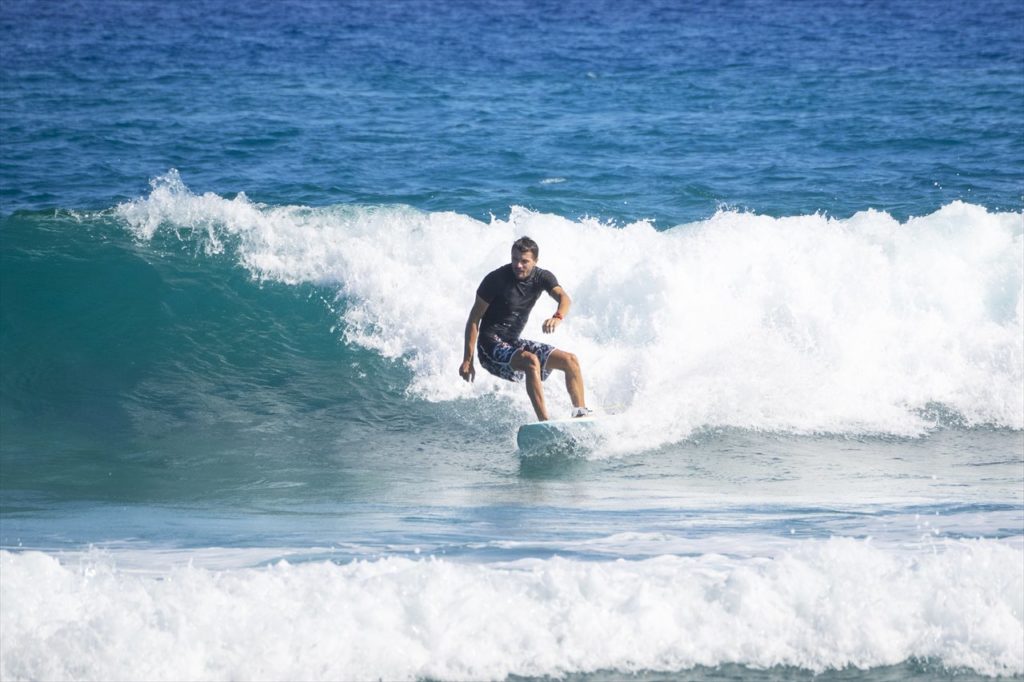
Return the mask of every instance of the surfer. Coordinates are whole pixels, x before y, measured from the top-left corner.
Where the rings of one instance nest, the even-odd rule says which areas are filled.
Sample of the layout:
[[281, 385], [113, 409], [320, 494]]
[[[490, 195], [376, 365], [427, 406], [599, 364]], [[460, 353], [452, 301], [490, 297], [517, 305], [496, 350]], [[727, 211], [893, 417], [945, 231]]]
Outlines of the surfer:
[[546, 292], [558, 302], [557, 311], [541, 325], [544, 333], [552, 333], [561, 324], [570, 309], [571, 299], [558, 282], [554, 274], [537, 266], [539, 248], [535, 241], [525, 236], [512, 243], [511, 262], [487, 274], [476, 291], [476, 298], [466, 323], [464, 359], [459, 370], [461, 377], [469, 383], [475, 379], [474, 346], [478, 351], [481, 365], [490, 373], [505, 380], [516, 382], [525, 380], [527, 392], [539, 421], [548, 421], [542, 384], [553, 369], [564, 372], [566, 387], [573, 406], [572, 417], [582, 417], [592, 412], [585, 406], [583, 378], [576, 355], [547, 344], [519, 338], [528, 317], [542, 292]]

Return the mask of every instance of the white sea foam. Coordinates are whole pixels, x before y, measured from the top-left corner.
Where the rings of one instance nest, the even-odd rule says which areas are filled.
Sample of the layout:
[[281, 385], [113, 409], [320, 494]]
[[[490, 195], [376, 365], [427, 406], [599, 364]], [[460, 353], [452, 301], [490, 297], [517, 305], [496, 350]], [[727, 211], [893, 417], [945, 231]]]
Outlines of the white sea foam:
[[[141, 240], [167, 229], [202, 243], [209, 252], [228, 250], [257, 279], [322, 285], [338, 291], [347, 340], [407, 362], [413, 373], [410, 395], [438, 402], [498, 392], [527, 414], [531, 413], [523, 390], [480, 373], [473, 387], [458, 380], [464, 323], [480, 278], [507, 260], [510, 242], [526, 233], [541, 243], [541, 265], [554, 271], [575, 300], [570, 316], [555, 335], [544, 338], [581, 356], [591, 404], [614, 405], [628, 417], [612, 427], [623, 448], [652, 447], [686, 438], [697, 428], [718, 426], [796, 432], [920, 434], [941, 418], [1020, 429], [1024, 426], [1024, 231], [1020, 213], [996, 213], [960, 201], [904, 223], [871, 209], [844, 220], [814, 215], [775, 218], [724, 210], [705, 221], [658, 230], [644, 221], [619, 227], [593, 219], [573, 220], [514, 207], [507, 220], [480, 221], [455, 213], [427, 213], [407, 207], [348, 206], [320, 208], [257, 205], [240, 195], [233, 200], [191, 193], [174, 172], [155, 180], [149, 196], [118, 206], [117, 212]], [[541, 300], [524, 335], [541, 338], [540, 319], [555, 309], [553, 301]], [[556, 413], [569, 407], [557, 380], [548, 389]]]
[[394, 558], [338, 564], [323, 562], [221, 570], [182, 566], [157, 577], [119, 568], [111, 557], [95, 554], [64, 562], [49, 554], [0, 552], [0, 678], [7, 680], [46, 679], [314, 679], [467, 680], [501, 679], [509, 675], [556, 675], [605, 669], [679, 671], [698, 665], [796, 666], [811, 670], [893, 665], [911, 658], [938, 659], [945, 666], [992, 674], [1024, 674], [1024, 560], [1019, 549], [992, 540], [947, 542], [932, 553], [904, 554], [877, 549], [867, 540], [807, 541], [774, 558], [662, 557], [644, 561], [576, 562], [558, 558], [492, 565]]

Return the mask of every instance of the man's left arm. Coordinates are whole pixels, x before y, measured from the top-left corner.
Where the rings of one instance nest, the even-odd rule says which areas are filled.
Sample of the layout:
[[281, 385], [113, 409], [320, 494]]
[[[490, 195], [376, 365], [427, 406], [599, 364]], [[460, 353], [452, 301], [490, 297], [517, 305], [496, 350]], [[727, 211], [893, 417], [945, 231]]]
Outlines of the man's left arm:
[[547, 292], [551, 297], [558, 301], [558, 307], [553, 316], [544, 321], [542, 328], [545, 333], [553, 333], [567, 315], [571, 306], [571, 299], [566, 291], [561, 286], [557, 285]]

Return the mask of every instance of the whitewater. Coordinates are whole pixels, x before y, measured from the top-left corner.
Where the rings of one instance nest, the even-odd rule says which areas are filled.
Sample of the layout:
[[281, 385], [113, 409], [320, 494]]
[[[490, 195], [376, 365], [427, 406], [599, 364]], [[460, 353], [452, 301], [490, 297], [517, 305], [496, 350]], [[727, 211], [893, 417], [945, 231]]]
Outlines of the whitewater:
[[6, 608], [25, 614], [32, 627], [4, 627], [2, 645], [21, 654], [3, 667], [5, 679], [86, 677], [96, 679], [439, 679], [472, 680], [616, 670], [624, 674], [739, 663], [756, 668], [791, 667], [814, 671], [891, 666], [913, 657], [993, 675], [1020, 672], [1021, 604], [1024, 594], [1018, 566], [1019, 548], [973, 542], [954, 542], [918, 557], [900, 557], [852, 539], [810, 543], [774, 558], [741, 560], [713, 554], [696, 557], [667, 556], [636, 562], [576, 562], [558, 559], [475, 565], [433, 559], [292, 563], [282, 560], [265, 567], [218, 571], [182, 565], [157, 579], [118, 566], [110, 556], [81, 557], [60, 562], [40, 553], [2, 554]]

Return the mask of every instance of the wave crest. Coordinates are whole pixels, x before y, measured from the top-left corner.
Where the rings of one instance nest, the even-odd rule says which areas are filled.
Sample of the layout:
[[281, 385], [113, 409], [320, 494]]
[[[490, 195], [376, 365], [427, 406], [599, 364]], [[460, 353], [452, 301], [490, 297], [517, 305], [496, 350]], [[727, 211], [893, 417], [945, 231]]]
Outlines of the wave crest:
[[[451, 212], [428, 213], [404, 206], [268, 206], [250, 202], [243, 193], [230, 200], [211, 194], [195, 195], [174, 172], [153, 181], [151, 194], [119, 206], [115, 211], [141, 241], [167, 230], [214, 253], [226, 250], [256, 279], [321, 285], [337, 292], [347, 340], [408, 364], [413, 373], [409, 394], [427, 400], [447, 400], [499, 393], [529, 415], [524, 391], [482, 375], [472, 387], [458, 380], [463, 328], [478, 283], [485, 273], [506, 261], [512, 240], [527, 233], [541, 244], [541, 265], [555, 272], [575, 301], [568, 320], [550, 340], [582, 357], [591, 404], [619, 406], [618, 442], [647, 448], [687, 438], [696, 428], [720, 426], [779, 431], [915, 435], [941, 424], [1024, 429], [1024, 244], [1021, 215], [958, 202], [902, 223], [883, 212], [868, 210], [843, 220], [819, 214], [778, 218], [725, 210], [704, 221], [659, 230], [647, 221], [619, 226], [591, 218], [574, 220], [513, 206], [507, 219], [478, 220]], [[540, 338], [540, 320], [555, 304], [543, 298], [525, 334]], [[556, 411], [569, 404], [554, 384], [548, 390]]]

